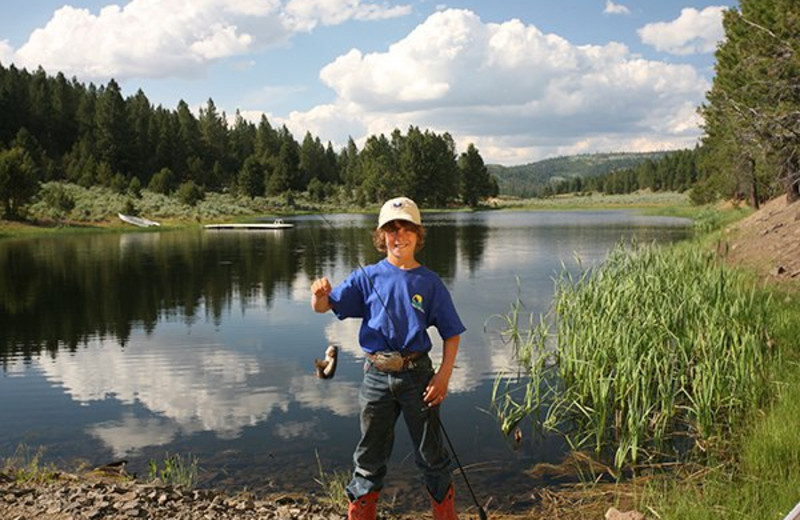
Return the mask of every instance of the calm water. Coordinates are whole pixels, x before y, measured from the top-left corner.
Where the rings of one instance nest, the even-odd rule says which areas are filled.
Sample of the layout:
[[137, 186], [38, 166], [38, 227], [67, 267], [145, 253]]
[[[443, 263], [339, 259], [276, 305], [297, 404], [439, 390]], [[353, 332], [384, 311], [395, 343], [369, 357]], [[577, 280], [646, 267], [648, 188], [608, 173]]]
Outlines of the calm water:
[[[368, 238], [375, 216], [337, 215], [294, 219], [295, 229], [280, 231], [191, 231], [0, 240], [0, 459], [10, 456], [21, 444], [45, 450], [46, 459], [68, 467], [78, 460], [95, 465], [126, 458], [132, 471], [145, 475], [149, 459], [163, 460], [166, 453], [193, 454], [200, 459], [202, 484], [280, 492], [319, 492], [317, 454], [326, 472], [349, 471], [352, 450], [358, 436], [357, 393], [363, 361], [356, 339], [359, 322], [312, 313], [308, 302], [310, 281], [324, 272], [336, 284], [357, 266], [379, 260]], [[497, 494], [497, 500], [533, 484], [526, 472], [537, 461], [557, 461], [562, 453], [558, 441], [528, 435], [517, 449], [500, 432], [488, 410], [494, 375], [509, 367], [508, 351], [489, 317], [506, 312], [517, 294], [518, 279], [527, 309], [545, 313], [552, 298], [554, 277], [564, 263], [574, 271], [576, 254], [586, 266], [601, 261], [622, 237], [668, 242], [689, 236], [686, 220], [646, 217], [623, 211], [594, 212], [495, 212], [425, 216], [429, 234], [421, 261], [439, 273], [449, 288], [467, 328], [442, 419], [473, 485], [483, 497]], [[401, 421], [386, 493], [398, 495], [398, 504], [407, 503], [418, 487], [407, 434]], [[338, 372], [333, 380], [316, 379], [312, 364], [330, 342], [341, 345]], [[462, 501], [468, 496], [458, 475]], [[434, 360], [441, 354], [437, 341]]]

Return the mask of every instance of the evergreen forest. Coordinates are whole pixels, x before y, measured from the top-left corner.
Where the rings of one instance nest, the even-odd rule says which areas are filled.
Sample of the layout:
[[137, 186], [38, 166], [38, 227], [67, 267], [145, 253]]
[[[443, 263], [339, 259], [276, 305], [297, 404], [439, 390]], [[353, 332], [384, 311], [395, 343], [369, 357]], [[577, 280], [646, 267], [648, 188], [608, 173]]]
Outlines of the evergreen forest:
[[404, 135], [398, 128], [389, 135], [370, 136], [360, 151], [352, 139], [339, 151], [307, 132], [299, 142], [285, 126], [275, 129], [264, 115], [257, 125], [248, 121], [237, 111], [232, 124], [210, 98], [197, 117], [183, 100], [172, 110], [153, 105], [141, 89], [125, 99], [115, 79], [102, 86], [85, 85], [60, 73], [50, 77], [41, 67], [34, 72], [0, 65], [0, 201], [4, 218], [23, 219], [25, 206], [39, 191], [42, 182], [65, 181], [86, 187], [107, 186], [121, 193], [139, 194], [144, 187], [156, 193], [177, 194], [190, 203], [201, 198], [206, 191], [229, 192], [252, 197], [284, 195], [306, 192], [312, 200], [321, 201], [333, 196], [360, 205], [375, 203], [404, 192], [424, 206], [442, 207], [452, 204], [478, 205], [480, 201], [497, 194], [497, 187], [475, 145], [458, 155], [452, 136], [410, 127]]

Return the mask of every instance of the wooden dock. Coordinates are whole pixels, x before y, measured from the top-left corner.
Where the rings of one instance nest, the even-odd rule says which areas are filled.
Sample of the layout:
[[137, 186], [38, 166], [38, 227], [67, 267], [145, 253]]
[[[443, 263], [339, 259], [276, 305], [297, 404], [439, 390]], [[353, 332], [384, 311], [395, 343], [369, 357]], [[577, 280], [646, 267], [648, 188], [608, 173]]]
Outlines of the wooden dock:
[[277, 220], [271, 223], [237, 223], [215, 224], [209, 224], [204, 226], [205, 229], [214, 230], [276, 230], [292, 228], [293, 224], [284, 222], [280, 220]]

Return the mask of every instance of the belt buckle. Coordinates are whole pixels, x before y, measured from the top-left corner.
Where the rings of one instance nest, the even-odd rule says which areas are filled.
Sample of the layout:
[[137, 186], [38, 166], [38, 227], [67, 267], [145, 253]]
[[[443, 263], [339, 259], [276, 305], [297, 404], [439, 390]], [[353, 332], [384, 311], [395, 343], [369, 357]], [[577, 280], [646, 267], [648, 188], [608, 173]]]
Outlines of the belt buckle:
[[375, 367], [382, 372], [401, 372], [407, 368], [407, 361], [405, 357], [398, 352], [394, 351], [388, 352], [384, 351], [376, 352], [371, 359]]

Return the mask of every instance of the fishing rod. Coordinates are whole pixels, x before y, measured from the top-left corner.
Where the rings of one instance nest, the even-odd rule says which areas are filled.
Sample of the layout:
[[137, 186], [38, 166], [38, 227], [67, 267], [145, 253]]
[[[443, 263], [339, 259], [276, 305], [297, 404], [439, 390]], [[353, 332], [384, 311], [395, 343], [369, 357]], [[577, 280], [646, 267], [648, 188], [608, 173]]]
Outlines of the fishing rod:
[[[480, 520], [487, 520], [488, 517], [484, 509], [479, 502], [470, 483], [465, 470], [459, 458], [442, 420], [440, 414], [433, 414], [440, 428], [454, 458], [461, 474], [466, 484], [474, 505], [477, 507]], [[370, 286], [370, 291], [375, 294], [383, 307], [395, 330], [399, 330], [393, 316], [380, 293], [376, 291], [374, 285], [368, 275], [365, 268], [356, 257], [355, 262], [358, 268], [360, 269]], [[339, 240], [338, 232], [332, 224], [320, 213], [318, 215], [334, 234], [336, 240]], [[429, 414], [440, 405], [432, 406], [422, 406], [422, 412]], [[312, 243], [316, 251], [316, 245]]]

